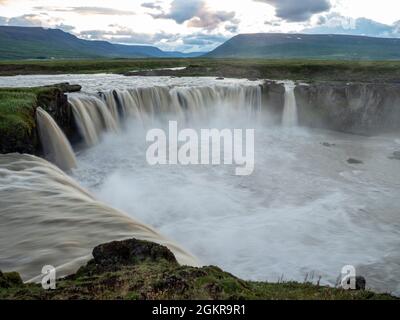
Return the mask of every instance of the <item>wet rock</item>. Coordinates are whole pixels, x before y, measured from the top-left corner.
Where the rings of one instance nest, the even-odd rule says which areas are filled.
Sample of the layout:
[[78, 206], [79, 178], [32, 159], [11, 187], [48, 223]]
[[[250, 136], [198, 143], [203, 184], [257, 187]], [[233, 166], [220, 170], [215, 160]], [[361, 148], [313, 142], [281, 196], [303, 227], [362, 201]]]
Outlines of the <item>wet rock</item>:
[[337, 145], [333, 143], [324, 142], [320, 144], [324, 145], [322, 146], [328, 147], [332, 147]]
[[357, 159], [351, 158], [350, 158], [346, 161], [350, 164], [363, 164], [363, 161]]
[[93, 252], [94, 262], [99, 265], [103, 266], [118, 265], [134, 265], [146, 261], [154, 262], [167, 261], [173, 263], [178, 263], [172, 252], [166, 247], [150, 242], [133, 239], [123, 241], [116, 241], [109, 243], [100, 245], [94, 248]]
[[226, 78], [222, 77], [217, 77], [216, 80], [224, 80]]
[[393, 153], [389, 158], [389, 159], [400, 160], [400, 151], [395, 151], [397, 152], [393, 152]]
[[365, 278], [361, 276], [357, 276], [356, 279], [356, 290], [365, 290], [366, 288], [366, 280]]
[[2, 273], [0, 270], [0, 288], [8, 288], [22, 286], [23, 284], [23, 282], [18, 272]]
[[394, 132], [399, 130], [400, 116], [400, 84], [392, 83], [349, 83], [341, 82], [337, 83], [318, 82], [307, 85], [296, 85], [295, 94], [298, 108], [299, 124], [303, 126], [329, 129], [342, 132], [365, 135], [373, 135], [385, 132]]

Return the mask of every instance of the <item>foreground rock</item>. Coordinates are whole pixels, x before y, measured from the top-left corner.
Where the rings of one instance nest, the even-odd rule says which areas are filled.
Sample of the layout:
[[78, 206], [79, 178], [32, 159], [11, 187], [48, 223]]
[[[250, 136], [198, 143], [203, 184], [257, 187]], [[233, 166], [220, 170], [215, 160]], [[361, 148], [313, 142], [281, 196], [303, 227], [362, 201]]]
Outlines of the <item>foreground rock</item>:
[[[199, 268], [180, 266], [171, 252], [165, 247], [153, 243], [132, 239], [97, 246], [93, 251], [94, 258], [85, 266], [79, 269], [77, 273], [57, 282], [57, 290], [45, 291], [39, 285], [31, 284], [24, 285], [16, 273], [6, 275], [0, 274], [0, 299], [125, 299], [129, 300], [146, 299], [253, 299], [395, 299], [388, 295], [377, 294], [366, 291], [348, 291], [315, 285], [308, 283], [303, 284], [290, 282], [278, 284], [244, 281], [213, 266]], [[359, 289], [365, 288], [365, 282], [360, 282]]]

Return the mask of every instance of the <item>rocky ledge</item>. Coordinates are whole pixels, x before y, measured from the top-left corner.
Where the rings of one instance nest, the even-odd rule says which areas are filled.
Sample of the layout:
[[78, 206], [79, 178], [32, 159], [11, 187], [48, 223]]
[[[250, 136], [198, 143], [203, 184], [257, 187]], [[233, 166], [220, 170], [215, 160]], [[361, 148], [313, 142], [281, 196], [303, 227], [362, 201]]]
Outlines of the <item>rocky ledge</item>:
[[394, 299], [394, 297], [384, 294], [378, 294], [363, 290], [346, 291], [342, 289], [326, 287], [307, 283], [271, 283], [244, 281], [214, 266], [197, 268], [179, 265], [171, 251], [163, 246], [148, 242], [134, 239], [119, 241], [97, 246], [93, 251], [93, 259], [73, 275], [57, 281], [55, 290], [45, 291], [39, 284], [23, 284], [17, 273], [0, 273], [0, 299], [15, 299], [19, 300], [34, 299], [104, 299], [145, 300], [192, 299], [329, 299]]
[[67, 98], [66, 93], [80, 91], [82, 86], [76, 85], [71, 85], [67, 83], [54, 84], [56, 85], [32, 88], [0, 88], [0, 153], [11, 153], [16, 152], [23, 153], [36, 154], [40, 155], [41, 151], [41, 147], [36, 128], [35, 111], [37, 107], [41, 107], [47, 111], [56, 121], [70, 139], [73, 141], [77, 134], [77, 132]]

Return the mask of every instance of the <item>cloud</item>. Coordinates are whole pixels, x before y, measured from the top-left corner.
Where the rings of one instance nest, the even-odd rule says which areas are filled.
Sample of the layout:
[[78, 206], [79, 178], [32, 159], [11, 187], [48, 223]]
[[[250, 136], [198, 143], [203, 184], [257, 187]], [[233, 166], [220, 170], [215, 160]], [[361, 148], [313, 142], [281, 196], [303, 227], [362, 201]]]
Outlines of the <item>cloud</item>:
[[271, 5], [276, 8], [276, 16], [285, 20], [289, 22], [301, 22], [309, 20], [314, 14], [320, 13], [331, 10], [331, 5], [330, 0], [255, 0], [253, 1], [262, 2]]
[[83, 6], [75, 7], [50, 7], [40, 6], [38, 7], [34, 7], [35, 10], [40, 10], [58, 12], [72, 12], [84, 15], [133, 15], [136, 13], [135, 12], [124, 10], [112, 9], [114, 8], [100, 7]]
[[302, 30], [306, 33], [317, 34], [345, 34], [378, 37], [400, 37], [400, 22], [397, 22], [391, 25], [383, 24], [367, 18], [359, 18], [355, 19], [341, 15], [341, 14], [333, 12], [319, 17], [317, 22], [317, 26]]
[[171, 3], [171, 7], [168, 13], [151, 14], [154, 18], [171, 19], [175, 21], [179, 24], [183, 24], [184, 22], [188, 21], [188, 26], [196, 28], [203, 28], [207, 30], [212, 30], [218, 27], [222, 23], [229, 21], [234, 20], [235, 14], [234, 12], [220, 11], [214, 11], [209, 8], [203, 0], [175, 0]]
[[145, 8], [158, 10], [162, 10], [162, 8], [158, 3], [160, 2], [145, 2], [147, 3], [142, 3], [141, 6]]
[[43, 26], [42, 19], [41, 21], [41, 16], [33, 14], [28, 14], [20, 16], [19, 16], [7, 19], [6, 25], [12, 26], [33, 27], [39, 27]]
[[152, 34], [136, 32], [129, 28], [123, 26], [117, 25], [109, 25], [114, 30], [87, 30], [79, 32], [79, 36], [85, 39], [92, 40], [102, 40], [119, 43], [132, 44], [151, 44], [153, 45], [161, 41], [167, 41], [175, 37], [175, 35], [163, 32], [155, 33]]

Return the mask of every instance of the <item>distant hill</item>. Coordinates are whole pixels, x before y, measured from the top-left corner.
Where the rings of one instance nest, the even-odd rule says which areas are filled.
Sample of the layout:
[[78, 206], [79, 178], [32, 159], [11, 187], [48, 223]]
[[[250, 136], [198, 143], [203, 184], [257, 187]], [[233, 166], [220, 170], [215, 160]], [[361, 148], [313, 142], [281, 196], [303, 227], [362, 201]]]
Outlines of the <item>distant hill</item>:
[[165, 52], [154, 46], [123, 45], [110, 43], [105, 41], [91, 41], [80, 39], [73, 35], [58, 29], [48, 29], [37, 27], [22, 27], [0, 26], [0, 59], [49, 59], [53, 58], [58, 59], [99, 58], [158, 58], [179, 57], [179, 58], [200, 56], [205, 53]]
[[204, 57], [219, 58], [276, 58], [283, 59], [287, 58], [291, 59], [300, 58], [318, 59], [361, 60], [395, 60], [400, 59], [400, 39], [386, 38], [379, 38], [359, 36], [343, 35], [321, 35], [299, 34], [260, 33], [258, 34], [242, 34], [232, 38], [206, 55]]

